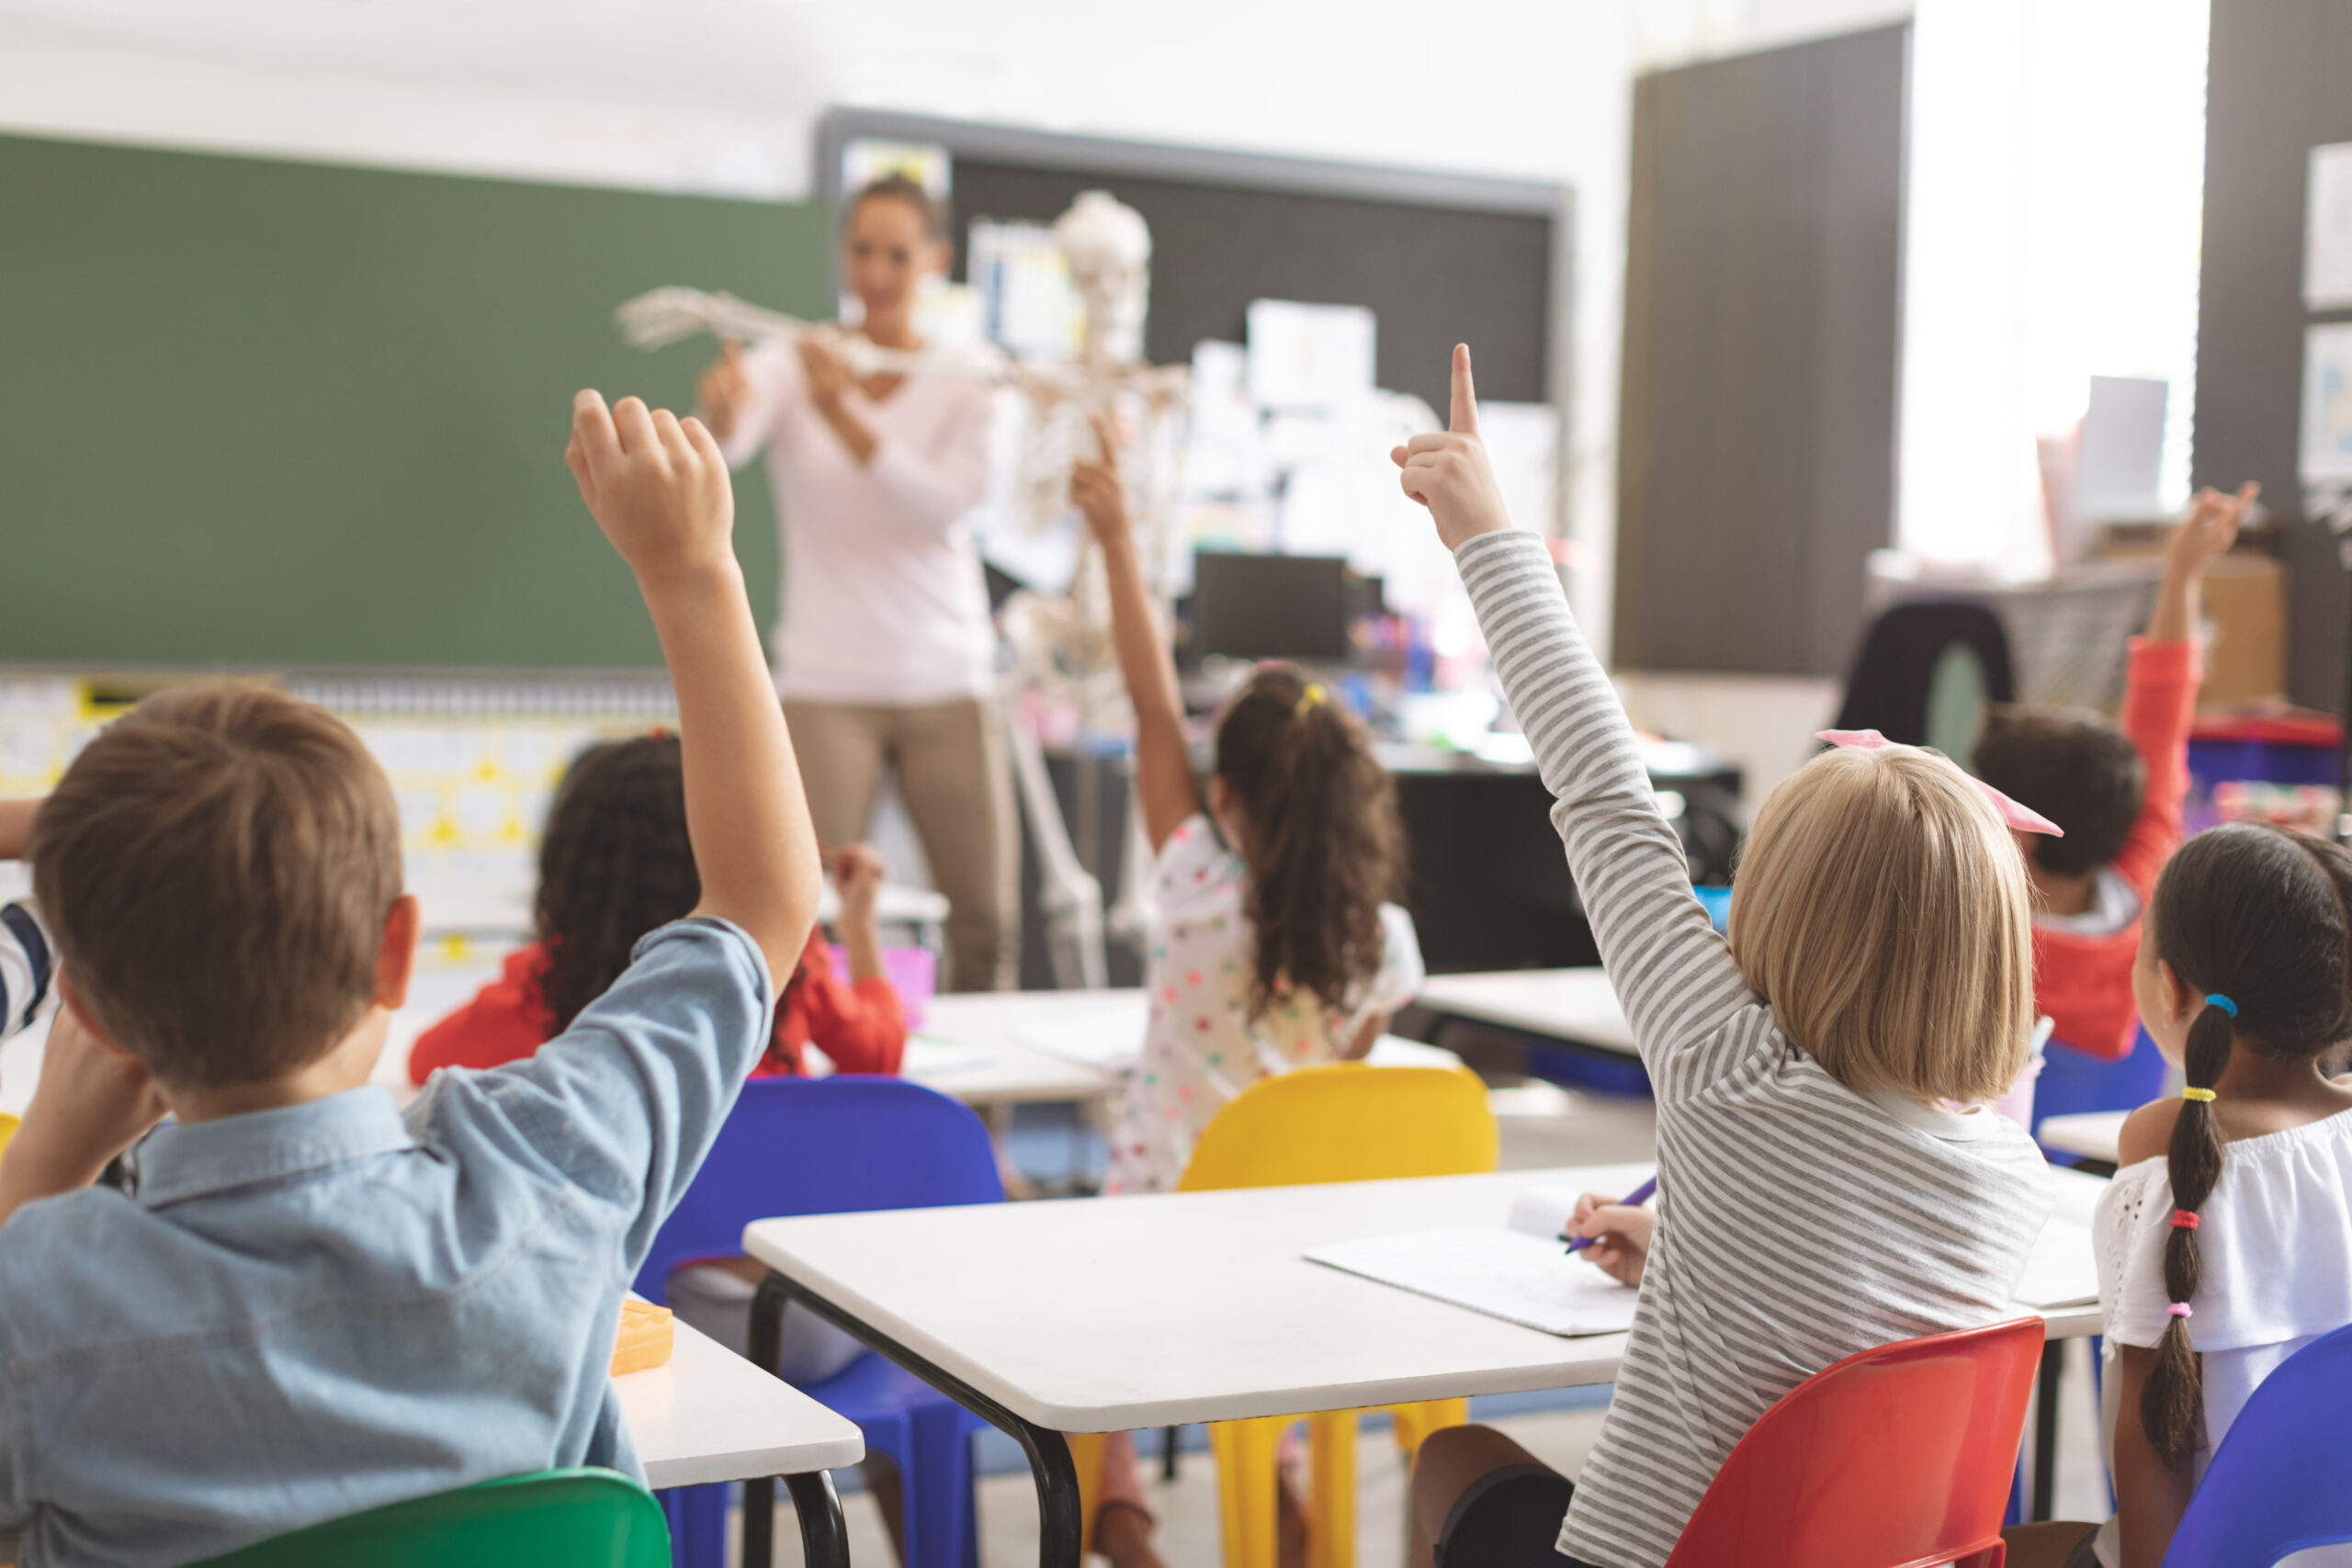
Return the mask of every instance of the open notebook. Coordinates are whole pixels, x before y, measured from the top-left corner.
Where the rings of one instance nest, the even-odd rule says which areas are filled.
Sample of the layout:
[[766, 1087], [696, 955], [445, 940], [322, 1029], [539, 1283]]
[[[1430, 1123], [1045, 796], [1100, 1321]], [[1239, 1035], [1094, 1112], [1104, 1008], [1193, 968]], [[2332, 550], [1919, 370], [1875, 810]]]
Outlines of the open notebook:
[[[1515, 1200], [1505, 1228], [1474, 1227], [1410, 1233], [1319, 1247], [1304, 1254], [1308, 1260], [1547, 1333], [1570, 1337], [1623, 1331], [1631, 1327], [1637, 1292], [1617, 1283], [1595, 1265], [1565, 1252], [1561, 1237], [1577, 1196], [1562, 1189], [1535, 1189]], [[2017, 1302], [2047, 1310], [2097, 1301], [2098, 1286], [2091, 1237], [2086, 1226], [2053, 1218], [2041, 1235], [2013, 1293]]]
[[1578, 1196], [1563, 1189], [1538, 1189], [1523, 1193], [1513, 1202], [1506, 1228], [1475, 1227], [1420, 1232], [1336, 1244], [1309, 1250], [1304, 1257], [1317, 1263], [1548, 1333], [1573, 1336], [1622, 1332], [1631, 1327], [1637, 1292], [1613, 1280], [1594, 1264], [1566, 1253], [1560, 1238]]

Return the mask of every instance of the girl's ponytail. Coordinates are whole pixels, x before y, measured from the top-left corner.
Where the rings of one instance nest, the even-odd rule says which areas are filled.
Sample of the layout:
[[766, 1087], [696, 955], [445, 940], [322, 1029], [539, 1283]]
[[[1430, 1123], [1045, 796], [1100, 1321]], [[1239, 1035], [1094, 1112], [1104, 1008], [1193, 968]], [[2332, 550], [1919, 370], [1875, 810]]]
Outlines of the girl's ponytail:
[[2201, 1269], [2197, 1237], [2198, 1214], [2219, 1177], [2224, 1154], [2212, 1104], [2213, 1088], [2228, 1066], [2233, 1043], [2235, 1004], [2219, 994], [2209, 996], [2189, 1031], [2184, 1059], [2188, 1089], [2173, 1129], [2168, 1153], [2168, 1176], [2175, 1209], [2164, 1256], [2164, 1276], [2171, 1312], [2142, 1395], [2141, 1424], [2160, 1455], [2176, 1469], [2188, 1466], [2200, 1445], [2202, 1424], [2201, 1359], [2192, 1346], [2188, 1325]]
[[1311, 992], [1324, 1008], [1348, 1010], [1382, 964], [1385, 942], [1379, 906], [1401, 891], [1402, 840], [1391, 779], [1374, 755], [1365, 728], [1322, 687], [1288, 665], [1262, 666], [1228, 705], [1218, 728], [1216, 771], [1242, 808], [1251, 831], [1244, 851], [1250, 875], [1248, 912], [1256, 938], [1250, 1014], [1261, 1017], [1276, 997], [1292, 988]]
[[2352, 856], [2334, 844], [2262, 825], [2231, 823], [2192, 838], [2173, 855], [2155, 886], [2143, 938], [2179, 984], [2209, 992], [2188, 1033], [2183, 1065], [2187, 1085], [2166, 1156], [2174, 1210], [2162, 1263], [2169, 1313], [2139, 1405], [2143, 1428], [2158, 1453], [2176, 1469], [2189, 1467], [2203, 1440], [2201, 1363], [2188, 1327], [2200, 1280], [2199, 1213], [2222, 1172], [2224, 1145], [2216, 1119], [2213, 1092], [2240, 1047], [2287, 1060], [2317, 1059], [2352, 1030]]

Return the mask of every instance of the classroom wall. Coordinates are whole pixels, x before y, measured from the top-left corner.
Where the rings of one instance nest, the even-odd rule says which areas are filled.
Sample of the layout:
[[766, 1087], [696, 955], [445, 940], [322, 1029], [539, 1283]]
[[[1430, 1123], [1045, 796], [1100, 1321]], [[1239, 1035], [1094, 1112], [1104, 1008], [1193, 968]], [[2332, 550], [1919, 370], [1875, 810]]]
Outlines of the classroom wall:
[[1412, 0], [1376, 0], [1349, 7], [1214, 0], [1182, 8], [1087, 5], [1079, 0], [868, 0], [857, 6], [741, 5], [730, 0], [616, 0], [592, 7], [533, 0], [461, 6], [401, 2], [323, 8], [307, 0], [0, 0], [0, 130], [641, 189], [797, 200], [808, 192], [814, 124], [827, 106], [848, 104], [1057, 130], [1548, 180], [1577, 191], [1576, 291], [1557, 360], [1571, 384], [1566, 497], [1580, 612], [1600, 648], [1609, 647], [1630, 87], [1634, 72], [1900, 19], [1908, 0], [1469, 0], [1435, 13]]
[[2347, 712], [2347, 627], [2352, 626], [2352, 586], [2327, 525], [2304, 518], [2297, 464], [2303, 330], [2309, 322], [2352, 321], [2349, 311], [2305, 312], [2301, 296], [2307, 152], [2313, 145], [2352, 141], [2352, 13], [2338, 0], [2213, 0], [2208, 106], [2207, 170], [2193, 483], [2231, 487], [2249, 478], [2264, 484], [2263, 502], [2287, 523], [2281, 550], [2290, 572], [2289, 694], [2292, 700], [2340, 714]]

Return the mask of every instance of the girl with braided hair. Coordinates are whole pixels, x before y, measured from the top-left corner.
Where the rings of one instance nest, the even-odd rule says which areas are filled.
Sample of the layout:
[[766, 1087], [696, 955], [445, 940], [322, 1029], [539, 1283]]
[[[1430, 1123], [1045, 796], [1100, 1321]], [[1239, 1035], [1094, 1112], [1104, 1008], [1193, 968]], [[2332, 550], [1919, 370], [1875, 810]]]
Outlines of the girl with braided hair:
[[2352, 1083], [2329, 1077], [2327, 1065], [2352, 1031], [2352, 855], [2334, 844], [2267, 826], [2236, 823], [2193, 838], [2172, 857], [2156, 885], [2132, 980], [2141, 1017], [2154, 1041], [2186, 1077], [2182, 1094], [2140, 1108], [2123, 1125], [2118, 1171], [2094, 1222], [2107, 1331], [2103, 1411], [2119, 1513], [2108, 1523], [2033, 1526], [2011, 1533], [2011, 1568], [2157, 1568], [2206, 1466], [2252, 1392], [2283, 1360], [2321, 1335], [2352, 1321]]

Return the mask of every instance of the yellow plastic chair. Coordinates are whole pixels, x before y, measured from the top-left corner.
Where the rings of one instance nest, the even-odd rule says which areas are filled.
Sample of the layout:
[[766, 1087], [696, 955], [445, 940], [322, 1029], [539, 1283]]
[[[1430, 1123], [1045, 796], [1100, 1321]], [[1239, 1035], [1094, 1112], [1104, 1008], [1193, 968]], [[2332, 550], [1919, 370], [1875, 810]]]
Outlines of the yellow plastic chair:
[[[1496, 1169], [1499, 1136], [1480, 1080], [1464, 1067], [1378, 1067], [1351, 1062], [1306, 1067], [1258, 1081], [1214, 1116], [1193, 1155], [1178, 1190], [1193, 1191], [1479, 1173]], [[1226, 1568], [1274, 1568], [1277, 1561], [1277, 1449], [1295, 1418], [1279, 1416], [1211, 1424], [1210, 1435], [1218, 1468]], [[1312, 1568], [1352, 1568], [1355, 1559], [1356, 1431], [1360, 1409], [1309, 1416], [1312, 1488], [1309, 1559]], [[1467, 1422], [1466, 1401], [1454, 1399], [1389, 1407], [1397, 1442], [1408, 1460], [1430, 1432]], [[1102, 1438], [1072, 1438], [1090, 1534], [1097, 1506]]]

